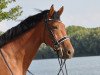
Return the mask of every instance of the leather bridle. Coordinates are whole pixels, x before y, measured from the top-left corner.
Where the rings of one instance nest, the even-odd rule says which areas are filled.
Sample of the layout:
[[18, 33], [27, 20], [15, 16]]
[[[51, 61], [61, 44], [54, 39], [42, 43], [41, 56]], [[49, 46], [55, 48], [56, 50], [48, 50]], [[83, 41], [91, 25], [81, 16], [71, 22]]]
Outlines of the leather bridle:
[[[45, 22], [45, 30], [46, 28], [49, 34], [49, 37], [51, 40], [54, 46], [53, 49], [57, 52], [58, 60], [60, 67], [60, 68], [57, 75], [61, 74], [60, 73], [61, 71], [63, 75], [66, 74], [64, 75], [68, 75], [66, 64], [66, 59], [61, 59], [63, 58], [59, 56], [59, 50], [60, 50], [62, 49], [59, 49], [61, 44], [63, 43], [63, 45], [65, 40], [69, 40], [70, 39], [69, 36], [63, 36], [61, 39], [57, 40], [56, 39], [54, 35], [54, 33], [50, 27], [49, 25], [49, 21], [55, 21], [62, 22], [60, 20], [50, 19], [49, 20], [47, 15], [49, 14], [45, 15], [44, 24]], [[65, 66], [65, 70], [66, 72], [64, 74], [63, 67], [64, 66]], [[67, 51], [65, 50], [64, 50], [65, 52]], [[63, 51], [61, 51], [61, 52], [62, 52]]]
[[70, 39], [69, 36], [64, 36], [58, 40], [56, 40], [54, 33], [49, 25], [49, 21], [53, 21], [62, 22], [60, 20], [50, 19], [49, 20], [47, 16], [45, 16], [44, 23], [45, 23], [45, 27], [47, 30], [49, 34], [49, 38], [50, 38], [54, 46], [54, 50], [56, 50], [60, 47], [60, 43], [61, 45], [65, 40], [69, 40]]

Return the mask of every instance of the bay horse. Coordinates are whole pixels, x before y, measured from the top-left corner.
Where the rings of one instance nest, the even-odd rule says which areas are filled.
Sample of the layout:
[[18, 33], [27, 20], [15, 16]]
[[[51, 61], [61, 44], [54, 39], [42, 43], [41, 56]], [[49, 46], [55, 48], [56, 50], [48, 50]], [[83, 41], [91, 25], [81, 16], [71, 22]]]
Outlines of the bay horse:
[[50, 46], [58, 53], [60, 57], [64, 59], [71, 58], [73, 56], [74, 50], [74, 49], [70, 41], [70, 39], [67, 34], [65, 29], [65, 25], [61, 22], [60, 17], [63, 11], [63, 7], [62, 7], [57, 11], [54, 10], [54, 6], [52, 5], [50, 9], [51, 10], [46, 10], [42, 11], [39, 13], [35, 15], [31, 16], [27, 18], [17, 25], [18, 26], [13, 27], [0, 36], [0, 75], [26, 75], [27, 70], [32, 61], [32, 60], [35, 56], [41, 43], [44, 43]]

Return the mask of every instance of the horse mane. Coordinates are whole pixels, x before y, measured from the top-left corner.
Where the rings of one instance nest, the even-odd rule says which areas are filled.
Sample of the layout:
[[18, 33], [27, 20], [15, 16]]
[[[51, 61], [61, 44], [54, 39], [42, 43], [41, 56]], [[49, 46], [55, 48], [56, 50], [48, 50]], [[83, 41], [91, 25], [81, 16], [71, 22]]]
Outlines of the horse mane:
[[[17, 25], [18, 26], [13, 27], [5, 32], [5, 33], [0, 36], [0, 48], [12, 40], [16, 38], [24, 33], [32, 28], [36, 27], [37, 23], [43, 19], [44, 18], [44, 14], [45, 16], [48, 12], [49, 14], [49, 10], [46, 10], [42, 11], [42, 12], [32, 16], [30, 16]], [[54, 16], [53, 14], [52, 18], [56, 19], [60, 19], [59, 18], [57, 14], [57, 12], [54, 12]]]

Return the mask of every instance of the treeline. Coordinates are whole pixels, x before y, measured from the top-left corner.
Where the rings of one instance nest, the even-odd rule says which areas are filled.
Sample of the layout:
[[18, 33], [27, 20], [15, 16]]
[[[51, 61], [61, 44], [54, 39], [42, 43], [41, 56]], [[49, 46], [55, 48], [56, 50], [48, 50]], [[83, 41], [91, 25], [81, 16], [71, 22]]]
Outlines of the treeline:
[[75, 49], [75, 55], [73, 56], [91, 56], [100, 55], [100, 27], [94, 28], [86, 28], [78, 26], [69, 26], [68, 29], [68, 33], [71, 37], [71, 41]]
[[[77, 55], [77, 57], [82, 56], [91, 56], [100, 55], [100, 27], [94, 28], [86, 28], [79, 26], [70, 26], [66, 28], [66, 31], [69, 35], [73, 46], [75, 50], [75, 52], [74, 56], [76, 57]], [[44, 45], [46, 44], [42, 44], [40, 47], [36, 56], [36, 59], [41, 59], [46, 58], [44, 59], [49, 58], [56, 58], [57, 57], [56, 53], [51, 49], [53, 48], [49, 48], [51, 47]]]
[[3, 32], [0, 31], [0, 36]]

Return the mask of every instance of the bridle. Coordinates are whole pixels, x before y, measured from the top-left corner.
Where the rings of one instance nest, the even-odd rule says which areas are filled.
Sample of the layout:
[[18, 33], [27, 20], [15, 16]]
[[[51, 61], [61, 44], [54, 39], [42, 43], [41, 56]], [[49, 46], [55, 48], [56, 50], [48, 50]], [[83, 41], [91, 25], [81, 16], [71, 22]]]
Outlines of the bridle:
[[62, 22], [60, 20], [50, 19], [48, 19], [47, 16], [45, 16], [46, 18], [44, 19], [45, 27], [47, 30], [49, 34], [49, 36], [54, 46], [55, 51], [56, 50], [61, 46], [59, 45], [65, 41], [65, 40], [69, 39], [69, 36], [65, 36], [58, 40], [56, 40], [56, 39], [53, 32], [48, 23], [49, 21], [53, 21]]
[[[50, 19], [49, 20], [47, 15], [45, 15], [44, 24], [45, 22], [45, 27], [47, 30], [49, 34], [49, 38], [50, 38], [54, 46], [53, 48], [56, 52], [57, 54], [60, 67], [59, 71], [57, 75], [61, 74], [60, 73], [61, 71], [63, 75], [66, 74], [64, 75], [68, 75], [67, 69], [66, 66], [66, 59], [62, 59], [59, 55], [59, 53], [58, 53], [60, 49], [60, 45], [63, 43], [65, 42], [63, 41], [70, 39], [68, 36], [65, 36], [58, 40], [56, 40], [56, 39], [53, 32], [48, 23], [50, 22], [48, 21], [55, 21], [62, 22], [60, 20]], [[64, 73], [63, 68], [64, 64], [65, 65], [65, 69], [66, 73]], [[66, 52], [66, 51], [65, 50], [65, 52]]]

